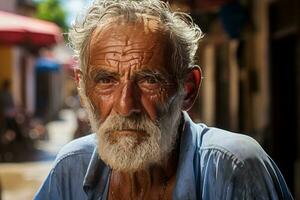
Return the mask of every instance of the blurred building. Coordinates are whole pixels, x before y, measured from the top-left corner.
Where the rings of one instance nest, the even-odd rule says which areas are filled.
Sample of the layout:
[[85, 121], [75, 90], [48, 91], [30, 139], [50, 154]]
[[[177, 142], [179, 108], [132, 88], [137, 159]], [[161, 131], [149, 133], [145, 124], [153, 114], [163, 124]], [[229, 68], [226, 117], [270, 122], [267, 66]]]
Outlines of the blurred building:
[[35, 6], [31, 0], [0, 0], [0, 71], [0, 82], [7, 79], [12, 80], [12, 92], [16, 105], [25, 113], [31, 115], [36, 114], [45, 119], [53, 117], [62, 106], [62, 71], [60, 66], [51, 53], [44, 54], [45, 49], [49, 51], [54, 45], [62, 41], [60, 28], [56, 24], [34, 18]]
[[284, 175], [288, 184], [296, 199], [300, 199], [300, 106], [299, 102], [300, 96], [300, 61], [299, 57], [300, 43], [300, 2], [295, 0], [188, 0], [174, 0], [169, 3], [175, 8], [191, 13], [193, 19], [204, 31], [205, 35], [198, 52], [198, 63], [202, 68], [204, 77], [200, 92], [200, 98], [191, 113], [194, 119], [204, 122], [211, 126], [216, 126], [234, 131], [246, 133], [256, 138], [276, 162]]
[[[198, 51], [198, 63], [203, 71], [204, 79], [201, 87], [199, 100], [191, 111], [191, 114], [195, 120], [204, 122], [210, 126], [215, 126], [248, 134], [257, 139], [279, 166], [295, 198], [300, 199], [300, 76], [300, 15], [300, 2], [296, 0], [168, 0], [173, 8], [190, 13], [195, 21], [202, 29], [205, 34]], [[48, 47], [52, 45], [34, 45], [29, 43], [13, 44], [6, 44], [0, 40], [0, 81], [11, 78], [13, 82], [13, 94], [17, 104], [28, 112], [34, 113], [37, 109], [43, 113], [53, 113], [61, 106], [62, 98], [61, 92], [62, 76], [56, 64], [51, 61], [52, 55], [44, 51], [50, 61], [49, 66], [50, 70], [46, 70], [47, 59], [37, 73], [36, 58], [42, 47]], [[31, 16], [35, 8], [30, 1], [0, 0], [0, 10], [23, 15]], [[66, 51], [57, 49], [58, 52]], [[37, 97], [37, 93], [42, 95]], [[41, 110], [43, 107], [46, 111]]]

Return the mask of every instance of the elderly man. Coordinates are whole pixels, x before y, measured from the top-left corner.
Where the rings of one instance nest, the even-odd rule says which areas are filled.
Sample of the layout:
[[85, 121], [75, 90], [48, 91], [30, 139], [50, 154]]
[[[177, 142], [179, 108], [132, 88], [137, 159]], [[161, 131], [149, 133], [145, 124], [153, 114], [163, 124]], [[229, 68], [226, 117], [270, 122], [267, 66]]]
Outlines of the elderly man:
[[34, 199], [68, 199], [72, 200], [93, 199], [151, 199], [155, 200], [166, 199], [186, 200], [207, 199], [213, 200], [224, 199], [292, 199], [284, 180], [275, 164], [252, 138], [199, 124], [193, 123], [186, 112], [194, 103], [201, 81], [201, 70], [193, 62], [198, 43], [202, 36], [199, 27], [192, 23], [188, 15], [171, 11], [168, 5], [158, 0], [96, 0], [84, 17], [83, 21], [76, 23], [70, 33], [71, 42], [79, 61], [79, 67], [75, 73], [76, 80], [82, 103], [88, 112], [90, 121], [94, 134], [76, 140], [65, 146], [58, 155], [54, 166], [46, 180], [36, 195]]

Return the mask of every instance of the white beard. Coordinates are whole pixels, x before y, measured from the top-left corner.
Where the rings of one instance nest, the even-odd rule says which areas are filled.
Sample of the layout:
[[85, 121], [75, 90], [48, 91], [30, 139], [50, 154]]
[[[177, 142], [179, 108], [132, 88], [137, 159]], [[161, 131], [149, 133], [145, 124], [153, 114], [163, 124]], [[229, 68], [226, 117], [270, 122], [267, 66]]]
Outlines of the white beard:
[[[108, 116], [104, 122], [100, 124], [88, 98], [80, 92], [80, 94], [84, 105], [88, 113], [90, 122], [92, 127], [97, 134], [98, 138], [98, 152], [102, 160], [114, 170], [133, 172], [141, 169], [145, 169], [155, 164], [159, 165], [168, 158], [170, 152], [174, 149], [178, 134], [178, 129], [180, 121], [181, 111], [181, 107], [183, 99], [183, 95], [179, 94], [163, 109], [161, 117], [156, 124], [144, 114], [136, 115], [132, 117], [123, 117], [118, 115]], [[111, 137], [111, 132], [127, 129], [141, 130], [146, 133], [146, 137], [140, 138], [133, 136], [126, 135], [119, 137]]]

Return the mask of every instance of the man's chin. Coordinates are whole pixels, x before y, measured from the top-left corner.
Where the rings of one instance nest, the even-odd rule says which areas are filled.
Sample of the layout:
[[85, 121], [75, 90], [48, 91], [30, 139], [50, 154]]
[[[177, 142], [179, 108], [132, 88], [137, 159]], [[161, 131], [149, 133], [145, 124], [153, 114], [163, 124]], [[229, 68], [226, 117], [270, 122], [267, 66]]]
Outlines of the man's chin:
[[121, 147], [126, 148], [132, 149], [132, 150], [139, 145], [144, 142], [146, 142], [149, 137], [149, 135], [146, 131], [130, 130], [124, 130], [120, 131], [110, 131], [109, 133], [105, 133], [107, 134], [107, 139], [111, 146], [112, 145], [121, 146]]
[[125, 151], [131, 153], [129, 152], [134, 152], [138, 147], [141, 143], [142, 140], [138, 138], [134, 135], [121, 135], [123, 136], [114, 137], [110, 138], [108, 142], [112, 148], [121, 149], [119, 150]]
[[98, 152], [102, 160], [114, 170], [123, 171], [135, 171], [145, 169], [154, 164], [160, 164], [160, 154], [159, 145], [148, 141], [141, 141], [143, 142], [138, 141], [136, 137], [125, 136], [113, 142], [113, 143], [109, 140], [102, 138], [98, 145]]
[[[144, 170], [148, 168], [152, 165], [158, 165], [161, 163], [157, 161], [153, 162], [146, 162], [146, 160], [144, 159], [138, 159], [137, 157], [133, 159], [127, 156], [127, 157], [122, 156], [111, 157], [101, 156], [101, 153], [99, 153], [101, 158], [108, 166], [114, 170], [118, 171], [129, 172], [133, 172], [141, 170]], [[124, 152], [124, 154], [129, 155], [127, 154], [131, 154], [127, 152]]]

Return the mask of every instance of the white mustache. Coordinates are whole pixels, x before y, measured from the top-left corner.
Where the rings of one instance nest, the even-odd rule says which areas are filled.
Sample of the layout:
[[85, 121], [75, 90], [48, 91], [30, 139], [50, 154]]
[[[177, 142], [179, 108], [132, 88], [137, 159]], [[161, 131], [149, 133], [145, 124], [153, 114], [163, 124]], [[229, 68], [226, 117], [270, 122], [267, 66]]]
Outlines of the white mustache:
[[103, 134], [107, 134], [107, 133], [115, 131], [130, 130], [143, 131], [149, 133], [154, 127], [159, 129], [159, 125], [157, 125], [148, 117], [144, 115], [133, 115], [129, 117], [125, 117], [118, 115], [111, 115], [101, 124], [99, 129], [101, 130]]

